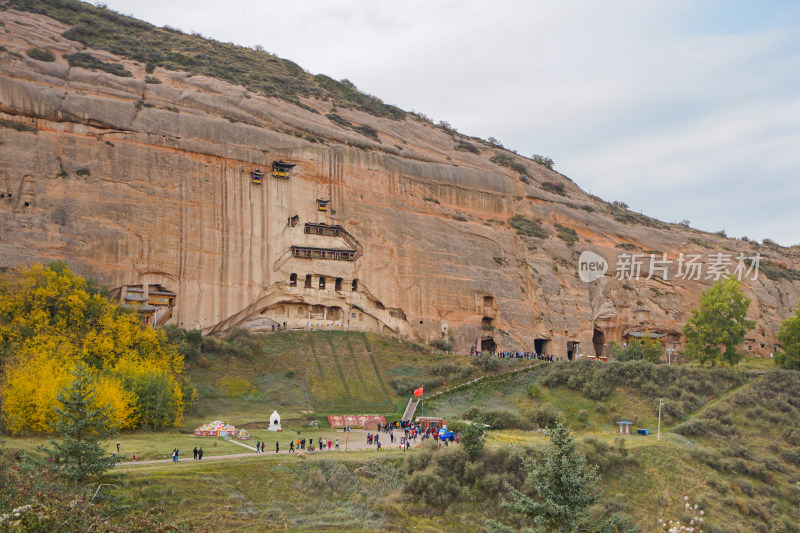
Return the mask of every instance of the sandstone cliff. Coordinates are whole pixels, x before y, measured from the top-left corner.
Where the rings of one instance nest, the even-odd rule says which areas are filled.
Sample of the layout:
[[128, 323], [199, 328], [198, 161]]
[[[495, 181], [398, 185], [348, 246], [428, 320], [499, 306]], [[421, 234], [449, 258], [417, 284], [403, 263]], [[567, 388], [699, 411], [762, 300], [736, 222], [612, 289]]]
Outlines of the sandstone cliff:
[[[667, 345], [680, 350], [680, 329], [702, 290], [711, 285], [707, 275], [717, 253], [728, 254], [732, 271], [738, 255], [761, 256], [761, 275], [743, 282], [757, 326], [742, 349], [763, 356], [774, 350], [778, 323], [790, 313], [800, 295], [800, 250], [735, 240], [653, 220], [587, 194], [563, 175], [480, 140], [466, 138], [409, 114], [403, 119], [379, 117], [321, 96], [304, 96], [296, 103], [264, 96], [215, 78], [159, 68], [148, 74], [141, 63], [101, 50], [89, 50], [61, 35], [70, 27], [47, 16], [8, 9], [0, 13], [0, 121], [0, 268], [63, 258], [75, 270], [113, 287], [158, 284], [177, 295], [170, 323], [214, 332], [237, 326], [268, 330], [275, 324], [388, 331], [423, 342], [452, 335], [459, 350], [495, 343], [499, 349], [538, 349], [564, 358], [569, 352], [591, 354], [627, 333], [647, 330], [665, 334]], [[678, 265], [673, 261], [668, 274], [648, 278], [650, 254], [676, 261], [680, 254], [702, 256], [702, 279], [675, 279]], [[129, 70], [131, 78], [69, 65], [63, 56], [82, 51]], [[610, 269], [596, 281], [585, 282], [578, 278], [578, 256], [584, 249], [593, 251], [607, 260]], [[642, 276], [615, 276], [621, 253], [642, 254]], [[52, 52], [54, 62], [34, 60], [25, 53], [33, 48]], [[286, 177], [272, 175], [274, 161], [294, 164]], [[264, 172], [258, 184], [253, 171]]]

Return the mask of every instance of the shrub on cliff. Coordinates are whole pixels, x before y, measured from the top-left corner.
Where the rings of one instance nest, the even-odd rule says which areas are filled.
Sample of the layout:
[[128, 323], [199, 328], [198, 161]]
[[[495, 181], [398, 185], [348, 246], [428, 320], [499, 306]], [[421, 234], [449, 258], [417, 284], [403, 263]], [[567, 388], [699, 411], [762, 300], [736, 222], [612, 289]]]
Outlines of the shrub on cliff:
[[489, 160], [501, 166], [504, 166], [524, 176], [529, 176], [527, 168], [522, 164], [516, 161], [513, 156], [506, 153], [498, 152]]
[[540, 221], [531, 219], [521, 215], [514, 215], [508, 221], [510, 226], [514, 228], [520, 235], [529, 237], [546, 238], [547, 234], [546, 230], [542, 227]]
[[104, 62], [88, 53], [82, 52], [78, 52], [64, 56], [71, 67], [79, 67], [94, 70], [100, 70], [121, 77], [132, 77], [132, 73], [124, 68], [122, 65]]
[[540, 164], [551, 170], [553, 169], [554, 161], [550, 158], [537, 154], [532, 155], [532, 160], [539, 164]]
[[55, 62], [55, 57], [53, 53], [49, 51], [36, 48], [31, 48], [26, 51], [26, 54], [33, 59], [40, 61], [47, 62]]

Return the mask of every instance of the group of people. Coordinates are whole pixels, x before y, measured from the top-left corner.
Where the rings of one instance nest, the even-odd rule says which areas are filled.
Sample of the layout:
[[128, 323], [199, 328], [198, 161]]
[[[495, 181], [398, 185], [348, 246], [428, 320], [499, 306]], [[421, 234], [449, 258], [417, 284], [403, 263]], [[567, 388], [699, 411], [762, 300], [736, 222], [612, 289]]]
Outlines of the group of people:
[[511, 359], [517, 358], [520, 359], [535, 359], [544, 361], [551, 362], [555, 360], [554, 356], [542, 353], [532, 352], [514, 352], [506, 351], [504, 352], [496, 352], [495, 356], [500, 358]]
[[[314, 451], [315, 450], [313, 438], [297, 438], [299, 439], [289, 441], [289, 452], [291, 453], [302, 450]], [[336, 438], [334, 442], [329, 439], [326, 440], [319, 436], [317, 450], [340, 450], [339, 438]], [[280, 449], [280, 442], [276, 440], [275, 447], [275, 453], [279, 453]], [[264, 449], [264, 443], [260, 444], [262, 453]], [[257, 442], [257, 454], [259, 444]]]
[[288, 329], [287, 328], [287, 322], [285, 321], [284, 320], [283, 324], [279, 323], [271, 325], [272, 332], [284, 330]]
[[[429, 427], [424, 428], [419, 424], [410, 421], [403, 420], [384, 424], [378, 424], [377, 433], [368, 432], [366, 437], [367, 445], [375, 445], [379, 451], [383, 446], [380, 439], [380, 433], [386, 434], [391, 445], [397, 441], [393, 430], [401, 429], [405, 436], [400, 438], [400, 446], [408, 448], [411, 440], [433, 438], [438, 441], [438, 429]], [[332, 440], [319, 437], [317, 441], [318, 446], [316, 449], [314, 438], [302, 438], [289, 440], [289, 453], [302, 450], [312, 451], [319, 450], [340, 450], [339, 438]], [[202, 447], [195, 447], [193, 451], [193, 460], [202, 460], [203, 452]], [[258, 440], [255, 445], [255, 453], [265, 453], [265, 442]], [[179, 462], [179, 449], [175, 448], [172, 453], [173, 462]], [[280, 441], [275, 441], [275, 453], [280, 453]], [[350, 431], [348, 426], [345, 431]], [[119, 443], [116, 447], [119, 451]], [[458, 442], [458, 436], [455, 441]]]
[[[521, 351], [523, 352], [515, 351], [496, 351], [491, 353], [496, 357], [507, 359], [532, 359], [551, 362], [559, 358], [547, 354], [535, 352]], [[480, 356], [482, 352], [478, 351], [473, 346], [470, 351], [470, 356]]]
[[[367, 445], [376, 445], [377, 449], [380, 450], [382, 449], [382, 445], [379, 439], [379, 435], [375, 434], [367, 433]], [[390, 432], [390, 441], [394, 443], [393, 433]]]

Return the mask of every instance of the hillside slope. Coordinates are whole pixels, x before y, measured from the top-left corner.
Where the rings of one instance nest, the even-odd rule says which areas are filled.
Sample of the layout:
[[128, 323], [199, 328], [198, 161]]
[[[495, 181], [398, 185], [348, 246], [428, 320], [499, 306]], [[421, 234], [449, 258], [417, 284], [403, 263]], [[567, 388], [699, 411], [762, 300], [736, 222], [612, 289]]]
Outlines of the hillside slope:
[[[158, 286], [177, 295], [169, 323], [213, 332], [243, 326], [256, 331], [284, 321], [293, 327], [385, 332], [424, 342], [452, 335], [458, 348], [538, 349], [562, 357], [599, 351], [631, 330], [664, 333], [677, 351], [682, 347], [680, 328], [701, 291], [712, 282], [706, 275], [716, 253], [728, 254], [732, 271], [738, 254], [762, 257], [760, 277], [744, 283], [757, 326], [742, 349], [765, 357], [775, 349], [777, 326], [800, 297], [800, 250], [729, 239], [658, 221], [587, 194], [565, 176], [485, 141], [464, 136], [357, 92], [352, 86], [308, 73], [272, 55], [162, 29], [74, 0], [13, 0], [1, 4], [0, 69], [0, 267], [64, 258], [76, 272], [97, 278], [124, 295], [127, 287]], [[676, 263], [669, 275], [647, 278], [649, 253], [676, 261], [680, 253], [699, 255], [704, 268], [701, 279], [675, 279]], [[579, 253], [592, 250], [607, 260], [610, 269], [597, 281], [585, 284], [577, 275]], [[619, 253], [642, 253], [642, 275], [638, 280], [615, 276]], [[272, 175], [276, 161], [296, 166]]]
[[[235, 424], [267, 421], [272, 409], [278, 409], [283, 419], [320, 420], [327, 427], [326, 414], [385, 414], [393, 420], [398, 419], [414, 389], [424, 385], [426, 394], [442, 388], [442, 384], [456, 385], [483, 373], [465, 356], [436, 351], [420, 345], [400, 342], [395, 338], [368, 333], [333, 331], [289, 331], [266, 335], [244, 335], [239, 332], [227, 340], [205, 339], [202, 348], [186, 356], [189, 374], [199, 393], [199, 408], [187, 423], [190, 427], [195, 421], [224, 416]], [[506, 363], [494, 372], [500, 372], [514, 368], [515, 363]]]

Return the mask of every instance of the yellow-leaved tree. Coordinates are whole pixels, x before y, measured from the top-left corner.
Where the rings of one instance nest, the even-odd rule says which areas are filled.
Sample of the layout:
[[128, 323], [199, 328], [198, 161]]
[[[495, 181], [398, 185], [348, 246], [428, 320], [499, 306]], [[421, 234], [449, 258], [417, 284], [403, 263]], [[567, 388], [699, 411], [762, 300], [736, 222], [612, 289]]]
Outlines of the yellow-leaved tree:
[[27, 269], [16, 270], [0, 276], [0, 399], [6, 428], [15, 433], [52, 431], [57, 393], [69, 380], [70, 372], [77, 363], [83, 362], [90, 368], [94, 381], [96, 402], [111, 408], [111, 418], [120, 429], [147, 426], [156, 429], [180, 423], [185, 403], [194, 399], [194, 390], [182, 377], [183, 358], [161, 330], [142, 329], [135, 312], [115, 304], [94, 284], [73, 273], [63, 263], [55, 262], [46, 267], [36, 264]]

